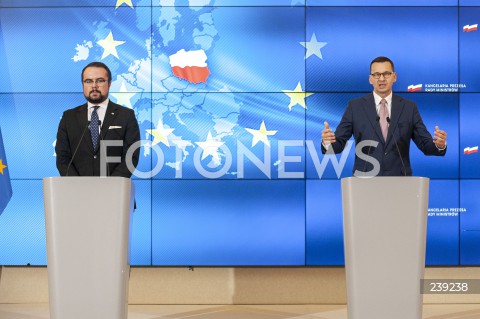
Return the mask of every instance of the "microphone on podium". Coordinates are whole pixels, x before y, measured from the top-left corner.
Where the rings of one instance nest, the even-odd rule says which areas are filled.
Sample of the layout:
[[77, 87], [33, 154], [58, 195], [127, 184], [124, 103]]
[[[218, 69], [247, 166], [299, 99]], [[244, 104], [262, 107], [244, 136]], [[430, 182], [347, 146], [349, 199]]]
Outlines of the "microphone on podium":
[[76, 154], [78, 150], [82, 140], [85, 134], [85, 133], [91, 122], [89, 120], [84, 128], [82, 132], [82, 134], [76, 147], [73, 154], [71, 159], [67, 167], [66, 177], [67, 176], [68, 178], [69, 174], [69, 169], [71, 165], [72, 164]]
[[[71, 159], [67, 167], [66, 177], [67, 176], [68, 178], [69, 174], [69, 169], [71, 165], [72, 164], [76, 154], [82, 141], [87, 129], [89, 126], [91, 122], [92, 121], [88, 121], [82, 132], [82, 134], [78, 142]], [[98, 119], [98, 123], [99, 127], [101, 125], [101, 121], [99, 120]]]
[[[109, 177], [110, 175], [109, 162], [106, 161], [106, 157], [105, 159], [106, 165], [106, 176]], [[102, 142], [104, 135], [103, 137], [101, 133], [100, 132], [99, 139], [99, 147], [101, 147], [101, 142]], [[99, 130], [100, 130], [101, 124], [101, 120], [98, 121]], [[100, 157], [102, 153], [100, 150]], [[105, 158], [106, 156], [106, 151], [105, 153]]]
[[[375, 133], [375, 126], [374, 128], [372, 124], [372, 138]], [[371, 148], [371, 144], [368, 149], [367, 156], [371, 155], [370, 154]], [[366, 170], [367, 161], [365, 161], [363, 172], [367, 171]], [[380, 118], [377, 114], [375, 121], [376, 120], [377, 124], [379, 122]]]
[[[407, 176], [407, 174], [405, 166], [403, 160], [402, 155], [399, 148], [395, 137], [395, 136], [394, 132], [395, 134], [396, 126], [393, 132], [392, 131], [392, 136], [398, 153], [399, 155], [402, 166], [403, 172], [404, 172], [404, 176]], [[390, 121], [390, 117], [385, 118], [390, 126], [391, 119]]]

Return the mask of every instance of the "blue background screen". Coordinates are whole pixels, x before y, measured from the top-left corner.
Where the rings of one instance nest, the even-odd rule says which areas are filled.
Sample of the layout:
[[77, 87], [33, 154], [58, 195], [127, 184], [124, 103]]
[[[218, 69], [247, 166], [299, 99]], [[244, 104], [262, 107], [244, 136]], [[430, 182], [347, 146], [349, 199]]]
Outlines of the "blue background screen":
[[[13, 191], [12, 199], [0, 218], [0, 265], [46, 265], [42, 177], [57, 176], [54, 150], [57, 128], [63, 111], [85, 103], [80, 78], [82, 67], [93, 61], [103, 61], [113, 72], [110, 100], [135, 110], [143, 141], [138, 171], [147, 172], [156, 167], [161, 169], [151, 178], [135, 177], [137, 209], [134, 216], [131, 265], [176, 266], [309, 266], [344, 265], [340, 178], [351, 176], [355, 148], [345, 152], [345, 164], [338, 173], [331, 161], [319, 172], [314, 162], [328, 160], [321, 154], [320, 143], [324, 120], [335, 129], [349, 100], [371, 93], [372, 88], [368, 81], [370, 61], [377, 56], [388, 56], [394, 61], [398, 79], [394, 86], [394, 92], [417, 103], [426, 126], [432, 134], [436, 125], [448, 132], [448, 151], [445, 157], [425, 157], [412, 142], [411, 157], [413, 175], [431, 177], [426, 265], [479, 265], [480, 215], [478, 194], [480, 190], [480, 153], [463, 152], [480, 144], [477, 121], [480, 117], [480, 65], [477, 61], [480, 50], [480, 33], [473, 26], [480, 22], [480, 1], [466, 0], [383, 1], [313, 0], [79, 0], [74, 2], [63, 0], [1, 0], [0, 9], [0, 121]], [[173, 75], [171, 57], [182, 51], [205, 53], [209, 76], [202, 82], [196, 83]], [[201, 147], [208, 141], [218, 146], [208, 151]], [[156, 140], [151, 131], [164, 135], [164, 140]], [[410, 93], [409, 86], [421, 87]]]

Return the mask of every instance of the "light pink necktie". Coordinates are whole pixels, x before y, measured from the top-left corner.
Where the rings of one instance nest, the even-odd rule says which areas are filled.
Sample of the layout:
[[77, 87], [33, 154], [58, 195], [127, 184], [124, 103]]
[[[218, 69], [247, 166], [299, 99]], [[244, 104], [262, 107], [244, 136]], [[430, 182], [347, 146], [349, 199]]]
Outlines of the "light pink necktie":
[[388, 121], [387, 123], [388, 112], [385, 99], [382, 99], [380, 103], [380, 107], [379, 114], [380, 120], [379, 120], [382, 133], [383, 136], [385, 141], [386, 141], [388, 132]]

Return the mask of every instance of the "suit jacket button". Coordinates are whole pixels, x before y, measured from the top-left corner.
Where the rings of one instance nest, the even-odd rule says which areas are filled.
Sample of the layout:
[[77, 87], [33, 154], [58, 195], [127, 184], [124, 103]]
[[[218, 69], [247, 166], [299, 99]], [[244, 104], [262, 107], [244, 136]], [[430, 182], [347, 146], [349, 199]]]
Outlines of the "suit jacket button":
[[385, 152], [384, 155], [387, 155], [389, 153]]
[[96, 159], [97, 157], [95, 154], [93, 158]]

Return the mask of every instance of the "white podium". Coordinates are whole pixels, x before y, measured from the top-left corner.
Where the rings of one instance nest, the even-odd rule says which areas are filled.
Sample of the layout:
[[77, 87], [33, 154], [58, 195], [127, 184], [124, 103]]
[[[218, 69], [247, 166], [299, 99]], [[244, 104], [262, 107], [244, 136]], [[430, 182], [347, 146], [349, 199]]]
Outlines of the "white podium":
[[363, 178], [354, 177], [342, 179], [345, 257], [347, 288], [348, 319], [422, 319], [422, 296], [420, 290], [420, 280], [423, 279], [425, 264], [426, 226], [428, 207], [429, 179], [418, 177], [385, 177]]
[[130, 179], [121, 177], [56, 177], [43, 179], [47, 249], [50, 319], [126, 319], [128, 315], [128, 286], [130, 269], [129, 262], [129, 248], [134, 196], [134, 187]]

